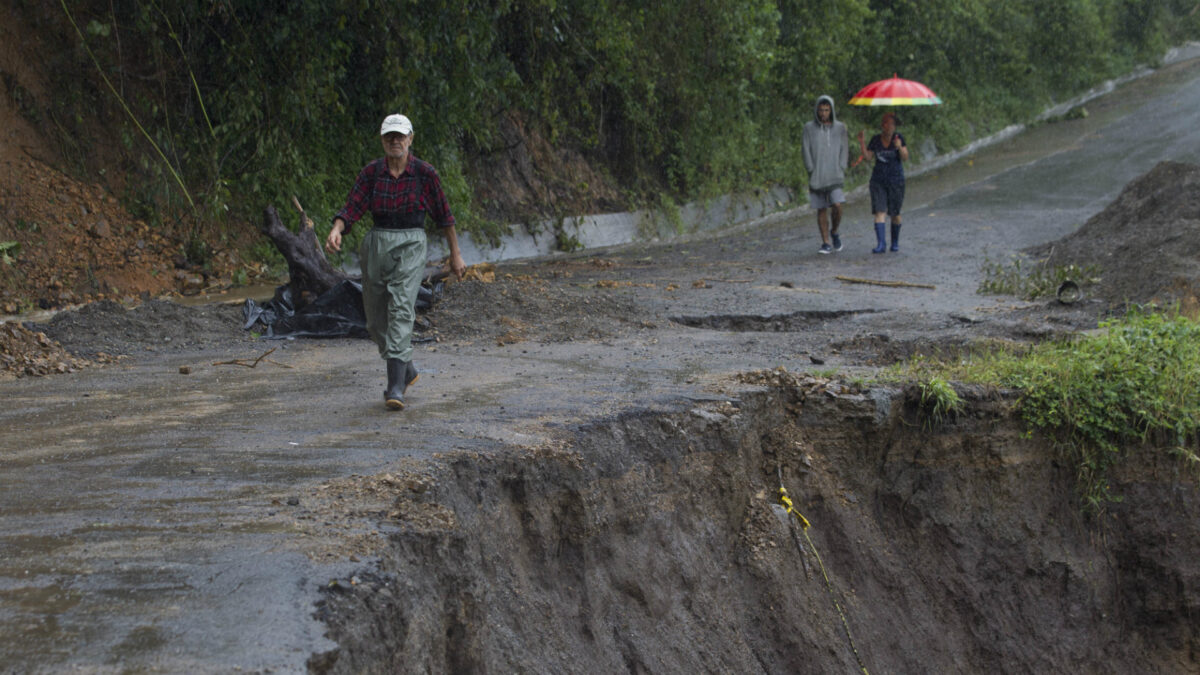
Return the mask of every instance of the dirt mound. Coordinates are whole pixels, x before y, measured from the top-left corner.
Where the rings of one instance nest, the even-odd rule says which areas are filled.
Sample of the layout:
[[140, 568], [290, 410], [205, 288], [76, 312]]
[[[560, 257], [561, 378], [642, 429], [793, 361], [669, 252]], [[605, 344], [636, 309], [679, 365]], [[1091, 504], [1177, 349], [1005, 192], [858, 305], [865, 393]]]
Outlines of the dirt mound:
[[233, 304], [214, 304], [190, 307], [164, 300], [152, 300], [131, 310], [114, 301], [102, 301], [89, 304], [77, 310], [59, 313], [46, 324], [38, 326], [50, 337], [74, 354], [91, 358], [101, 353], [127, 355], [142, 351], [196, 349], [255, 339], [242, 329], [241, 307]]
[[75, 372], [88, 365], [87, 361], [74, 357], [43, 333], [35, 332], [16, 323], [2, 323], [0, 327], [0, 378], [34, 376]]
[[[249, 279], [264, 272], [260, 266], [248, 266], [234, 253], [243, 242], [221, 244], [228, 250], [217, 250], [210, 230], [198, 230], [187, 216], [180, 223], [165, 214], [160, 218], [170, 226], [159, 226], [129, 211], [123, 197], [137, 191], [125, 182], [128, 159], [117, 141], [117, 135], [102, 111], [81, 124], [91, 131], [80, 137], [68, 136], [54, 116], [61, 107], [52, 97], [47, 61], [31, 57], [55, 42], [51, 22], [32, 26], [19, 11], [0, 6], [0, 313], [13, 314], [35, 307], [49, 309], [95, 300], [145, 298], [171, 292], [186, 294], [228, 286], [235, 271], [241, 269]], [[207, 238], [210, 249], [184, 259], [185, 241]], [[227, 228], [232, 237], [255, 236], [252, 228]]]
[[2, 308], [6, 313], [16, 313], [24, 302], [48, 308], [92, 298], [99, 299], [162, 293], [175, 287], [173, 255], [175, 247], [141, 221], [131, 217], [113, 196], [97, 185], [90, 185], [73, 179], [34, 159], [0, 161], [0, 241], [15, 242], [18, 248], [10, 249], [11, 260], [0, 272], [4, 288]]
[[1077, 231], [1053, 243], [1026, 251], [1040, 258], [1044, 257], [1049, 266], [1098, 265], [1103, 279], [1088, 292], [1113, 304], [1180, 303], [1182, 309], [1193, 317], [1200, 312], [1200, 166], [1167, 160], [1127, 185], [1118, 198], [1105, 209], [1091, 218]]

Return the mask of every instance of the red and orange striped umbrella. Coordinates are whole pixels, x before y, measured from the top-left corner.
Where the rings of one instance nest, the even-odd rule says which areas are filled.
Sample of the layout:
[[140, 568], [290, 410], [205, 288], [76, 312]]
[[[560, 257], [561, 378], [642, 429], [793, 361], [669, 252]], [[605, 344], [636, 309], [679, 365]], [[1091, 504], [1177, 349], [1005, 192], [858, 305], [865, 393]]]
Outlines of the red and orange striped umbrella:
[[939, 105], [943, 102], [935, 93], [922, 83], [900, 78], [894, 75], [893, 78], [878, 81], [861, 88], [849, 102], [850, 105], [865, 106], [902, 106]]

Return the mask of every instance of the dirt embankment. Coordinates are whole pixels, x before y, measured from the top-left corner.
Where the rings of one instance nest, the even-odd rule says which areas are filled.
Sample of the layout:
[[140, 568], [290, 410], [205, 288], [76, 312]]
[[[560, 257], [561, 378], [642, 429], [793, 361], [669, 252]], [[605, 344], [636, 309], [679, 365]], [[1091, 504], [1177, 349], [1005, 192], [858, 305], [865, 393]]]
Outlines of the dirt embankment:
[[1116, 200], [1073, 233], [1061, 239], [1030, 251], [1051, 266], [1097, 265], [1103, 279], [1091, 292], [1111, 305], [1156, 303], [1161, 306], [1179, 305], [1181, 311], [1192, 317], [1200, 316], [1200, 166], [1167, 160], [1128, 184]]
[[[1195, 672], [1196, 664], [1200, 530], [1196, 486], [1167, 466], [1150, 466], [1117, 482], [1138, 499], [1096, 523], [1078, 515], [1070, 472], [1048, 445], [1027, 440], [1002, 394], [964, 390], [969, 412], [930, 429], [919, 414], [916, 397], [899, 391], [858, 391], [825, 381], [772, 372], [750, 377], [764, 386], [736, 401], [714, 398], [680, 414], [632, 414], [592, 425], [555, 447], [519, 448], [498, 455], [449, 457], [390, 484], [392, 530], [377, 571], [330, 585], [319, 611], [340, 647], [312, 658], [310, 668], [318, 673], [515, 671], [554, 672], [873, 672]], [[780, 478], [811, 527], [806, 531], [778, 505]]]

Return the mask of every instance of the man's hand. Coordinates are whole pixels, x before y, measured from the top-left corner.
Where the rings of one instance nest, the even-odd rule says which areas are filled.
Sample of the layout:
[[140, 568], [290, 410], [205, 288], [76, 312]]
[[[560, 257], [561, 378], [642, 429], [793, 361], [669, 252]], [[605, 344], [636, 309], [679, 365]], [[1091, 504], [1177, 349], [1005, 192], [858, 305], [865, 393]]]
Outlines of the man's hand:
[[336, 252], [340, 252], [342, 241], [342, 232], [340, 227], [335, 226], [331, 231], [327, 238], [325, 245], [326, 251], [330, 253]]
[[466, 266], [460, 253], [455, 252], [450, 255], [449, 263], [451, 270], [455, 275], [457, 280], [462, 280], [466, 270]]

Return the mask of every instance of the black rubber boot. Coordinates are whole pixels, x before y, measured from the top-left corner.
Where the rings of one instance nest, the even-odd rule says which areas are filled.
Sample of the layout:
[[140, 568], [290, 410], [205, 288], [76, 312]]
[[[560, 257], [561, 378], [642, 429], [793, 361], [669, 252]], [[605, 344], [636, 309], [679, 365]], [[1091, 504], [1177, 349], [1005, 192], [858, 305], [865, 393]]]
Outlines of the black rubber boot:
[[893, 223], [891, 226], [891, 243], [890, 250], [896, 253], [899, 249], [898, 243], [901, 224]]
[[418, 380], [419, 374], [413, 362], [409, 361], [406, 365], [405, 378], [405, 389], [413, 384]]
[[404, 401], [403, 397], [408, 381], [408, 363], [398, 359], [387, 359], [386, 363], [388, 383], [384, 393], [385, 404], [389, 409], [400, 410], [404, 409]]
[[876, 222], [874, 223], [877, 240], [877, 246], [872, 251], [872, 253], [880, 254], [886, 251], [885, 223], [881, 222]]

